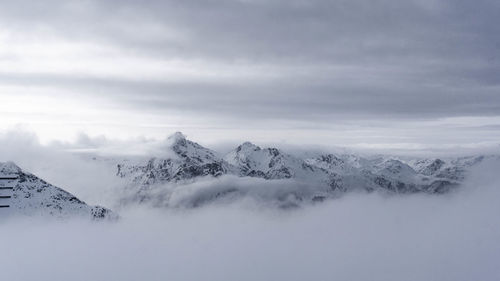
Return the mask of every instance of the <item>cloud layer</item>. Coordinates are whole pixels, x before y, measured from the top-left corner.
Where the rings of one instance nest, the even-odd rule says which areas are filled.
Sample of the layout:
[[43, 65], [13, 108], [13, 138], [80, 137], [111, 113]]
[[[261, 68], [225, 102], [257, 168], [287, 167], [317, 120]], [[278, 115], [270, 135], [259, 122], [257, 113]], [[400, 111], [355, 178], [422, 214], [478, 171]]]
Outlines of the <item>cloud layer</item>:
[[[431, 132], [437, 129], [416, 128], [414, 133], [422, 138], [410, 136], [409, 143], [439, 143], [456, 140], [461, 133], [472, 140], [458, 140], [458, 144], [468, 144], [484, 140], [484, 135], [498, 135], [498, 130], [487, 125], [499, 125], [500, 100], [499, 89], [499, 26], [497, 17], [500, 7], [497, 1], [389, 1], [281, 1], [229, 1], [120, 1], [47, 1], [42, 4], [23, 0], [2, 2], [0, 40], [0, 96], [4, 102], [1, 110], [9, 115], [1, 122], [5, 126], [24, 122], [48, 138], [66, 138], [80, 129], [96, 135], [103, 132], [123, 136], [138, 135], [159, 135], [161, 130], [173, 131], [181, 127], [213, 140], [220, 139], [223, 134], [237, 135], [239, 126], [255, 133], [259, 127], [280, 132], [268, 138], [276, 141], [280, 134], [290, 138], [307, 130], [333, 131], [361, 139], [369, 135], [395, 135], [389, 143], [403, 143], [400, 139], [408, 134], [403, 131], [415, 121], [432, 122], [453, 119], [450, 123], [457, 125], [443, 140], [433, 139]], [[319, 137], [320, 142], [352, 143], [335, 138], [334, 133]], [[52, 130], [49, 124], [59, 124], [59, 132]], [[357, 133], [375, 127], [370, 134]], [[380, 122], [380, 128], [365, 123]], [[438, 125], [437, 130], [450, 128]], [[467, 129], [467, 123], [472, 123], [472, 129]], [[482, 129], [483, 136], [475, 136]]]
[[[3, 276], [9, 280], [49, 279], [54, 280], [135, 280], [139, 279], [156, 280], [237, 280], [381, 280], [497, 280], [500, 275], [497, 262], [500, 257], [500, 227], [497, 216], [500, 211], [498, 184], [500, 180], [497, 172], [500, 166], [497, 162], [486, 162], [477, 167], [462, 187], [455, 192], [439, 196], [419, 194], [386, 196], [380, 193], [350, 193], [340, 198], [308, 207], [287, 211], [265, 208], [253, 201], [228, 201], [221, 204], [210, 204], [191, 210], [183, 209], [151, 209], [147, 206], [130, 206], [119, 209], [122, 219], [116, 223], [90, 223], [86, 221], [48, 221], [37, 218], [0, 218], [0, 240], [10, 242], [3, 244], [4, 255], [0, 255]], [[122, 186], [107, 164], [91, 161], [60, 151], [61, 145], [41, 146], [34, 135], [9, 133], [7, 138], [0, 139], [0, 159], [14, 159], [22, 167], [66, 189], [89, 203], [111, 206], [118, 200]], [[178, 191], [174, 200], [182, 206], [192, 194], [202, 194], [205, 189], [220, 183], [222, 189], [233, 185], [250, 193], [269, 189], [277, 191], [287, 188], [284, 180], [265, 185], [260, 181], [233, 182], [230, 178], [216, 182], [204, 181]], [[101, 139], [92, 139], [82, 136], [78, 145], [99, 146], [106, 142]]]
[[379, 194], [352, 194], [324, 204], [296, 211], [281, 212], [245, 207], [238, 205], [197, 209], [193, 211], [167, 212], [145, 209], [132, 209], [122, 212], [122, 220], [114, 224], [91, 224], [87, 222], [3, 221], [0, 239], [10, 242], [3, 246], [7, 255], [0, 256], [0, 261], [4, 266], [2, 275], [11, 280], [31, 280], [35, 278], [57, 280], [106, 280], [110, 279], [131, 280], [163, 280], [167, 278], [178, 280], [324, 280], [328, 279], [343, 280], [497, 280], [500, 273], [497, 266], [500, 250], [500, 228], [497, 222], [498, 205], [498, 164], [489, 163], [480, 167], [469, 180], [468, 185], [456, 193], [439, 196], [420, 195], [383, 197]]

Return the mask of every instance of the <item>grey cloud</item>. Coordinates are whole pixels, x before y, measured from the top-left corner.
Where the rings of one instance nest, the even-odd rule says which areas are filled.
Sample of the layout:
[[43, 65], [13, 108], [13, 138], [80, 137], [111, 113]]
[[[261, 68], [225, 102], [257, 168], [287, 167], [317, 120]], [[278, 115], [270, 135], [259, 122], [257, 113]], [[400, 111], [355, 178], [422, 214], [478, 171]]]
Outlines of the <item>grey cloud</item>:
[[259, 118], [316, 121], [321, 120], [328, 121], [332, 118], [355, 119], [375, 117], [392, 118], [436, 118], [469, 115], [496, 116], [500, 110], [500, 102], [499, 87], [464, 87], [450, 88], [433, 85], [421, 85], [413, 88], [404, 83], [374, 83], [368, 86], [356, 81], [330, 81], [300, 77], [290, 82], [288, 78], [265, 82], [247, 82], [243, 85], [236, 83], [134, 81], [119, 79], [105, 79], [90, 77], [75, 77], [60, 75], [8, 75], [2, 74], [0, 80], [4, 84], [14, 84], [21, 83], [25, 85], [40, 86], [57, 85], [75, 93], [75, 97], [82, 94], [99, 99], [103, 95], [114, 107], [160, 114], [166, 110], [174, 110], [218, 116], [225, 115], [238, 119], [246, 119]]
[[500, 60], [498, 56], [500, 45], [499, 2], [486, 0], [474, 1], [392, 1], [388, 0], [366, 1], [281, 1], [228, 1], [93, 1], [79, 2], [54, 0], [34, 3], [22, 1], [4, 3], [0, 14], [3, 27], [23, 36], [28, 31], [43, 35], [46, 30], [70, 40], [116, 47], [126, 54], [160, 61], [172, 59], [220, 63], [230, 70], [244, 65], [268, 65], [256, 79], [219, 79], [199, 81], [195, 78], [183, 82], [149, 81], [144, 79], [110, 78], [92, 74], [73, 76], [62, 73], [0, 73], [0, 83], [22, 85], [29, 84], [67, 88], [91, 96], [104, 96], [117, 106], [141, 112], [166, 112], [172, 110], [216, 117], [223, 119], [263, 120], [280, 119], [314, 123], [320, 120], [327, 122], [360, 118], [378, 119], [397, 118], [422, 119], [461, 116], [497, 116], [500, 111]]
[[[493, 35], [499, 32], [496, 17], [499, 7], [497, 1], [403, 1], [321, 1], [189, 1], [88, 1], [83, 3], [51, 1], [38, 4], [24, 2], [8, 5], [3, 15], [16, 21], [50, 26], [66, 35], [80, 35], [115, 40], [163, 53], [171, 51], [177, 55], [193, 55], [266, 60], [279, 58], [291, 60], [301, 59], [334, 62], [352, 60], [358, 62], [360, 57], [371, 60], [394, 58], [400, 60], [407, 56], [419, 59], [432, 58], [437, 55], [447, 57], [466, 55], [483, 56], [495, 56], [499, 41]], [[174, 28], [186, 33], [188, 40], [184, 42], [162, 41], [161, 27], [166, 29]], [[154, 22], [159, 28], [147, 36], [125, 32], [131, 27]], [[474, 54], [474, 49], [483, 52]], [[434, 5], [422, 5], [427, 2]]]
[[[337, 63], [341, 62], [370, 63], [404, 62], [410, 60], [434, 60], [438, 57], [450, 60], [459, 60], [465, 56], [483, 61], [498, 60], [497, 52], [500, 41], [495, 35], [500, 31], [496, 19], [500, 6], [496, 1], [397, 1], [382, 0], [376, 1], [250, 1], [191, 1], [88, 1], [84, 2], [50, 1], [42, 4], [20, 1], [15, 4], [7, 4], [2, 15], [11, 26], [48, 27], [67, 36], [116, 41], [127, 48], [138, 48], [142, 51], [151, 51], [158, 55], [209, 57], [224, 59], [275, 60]], [[178, 30], [186, 36], [181, 40], [162, 40], [167, 30]], [[134, 33], [136, 26], [156, 26]]]

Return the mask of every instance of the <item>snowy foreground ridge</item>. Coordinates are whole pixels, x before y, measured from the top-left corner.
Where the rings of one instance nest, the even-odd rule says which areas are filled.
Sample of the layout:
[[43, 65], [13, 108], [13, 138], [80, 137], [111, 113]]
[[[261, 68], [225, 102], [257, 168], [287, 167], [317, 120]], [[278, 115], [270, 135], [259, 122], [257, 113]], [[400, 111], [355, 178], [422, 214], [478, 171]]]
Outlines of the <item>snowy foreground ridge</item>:
[[105, 208], [98, 206], [90, 206], [64, 190], [48, 183], [32, 174], [25, 172], [12, 162], [0, 163], [0, 201], [0, 205], [3, 206], [0, 210], [0, 214], [21, 214], [31, 216], [46, 216], [62, 218], [75, 217], [89, 218], [94, 220], [111, 219], [116, 219], [117, 215]]
[[419, 193], [438, 194], [445, 193], [459, 186], [464, 180], [470, 168], [488, 158], [499, 158], [495, 156], [483, 156], [446, 159], [413, 159], [403, 160], [390, 157], [377, 157], [365, 158], [350, 154], [345, 155], [321, 154], [305, 159], [285, 153], [275, 148], [262, 148], [247, 141], [224, 156], [187, 139], [182, 133], [176, 133], [169, 138], [168, 157], [150, 159], [133, 163], [127, 161], [117, 162], [117, 175], [128, 181], [126, 198], [121, 202], [150, 203], [156, 206], [169, 207], [195, 207], [218, 201], [226, 202], [249, 197], [281, 207], [293, 207], [337, 197], [348, 191], [361, 190], [371, 192], [377, 190], [390, 193]]

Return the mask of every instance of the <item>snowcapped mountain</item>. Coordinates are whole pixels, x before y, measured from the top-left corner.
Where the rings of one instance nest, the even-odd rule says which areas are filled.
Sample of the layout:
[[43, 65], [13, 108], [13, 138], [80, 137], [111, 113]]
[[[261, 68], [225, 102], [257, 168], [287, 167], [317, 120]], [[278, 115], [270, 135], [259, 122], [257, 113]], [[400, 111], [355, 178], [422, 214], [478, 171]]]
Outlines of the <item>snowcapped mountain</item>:
[[323, 170], [317, 167], [310, 165], [303, 160], [283, 152], [276, 148], [267, 148], [263, 149], [249, 142], [245, 142], [229, 153], [223, 159], [235, 168], [239, 176], [247, 176], [263, 178], [268, 180], [279, 179], [287, 179], [291, 178], [298, 179], [303, 179], [309, 181], [324, 181], [325, 184], [328, 184], [328, 174]]
[[168, 143], [165, 149], [168, 150], [168, 157], [150, 158], [145, 164], [131, 164], [125, 163], [116, 165], [118, 169], [117, 175], [121, 177], [129, 177], [134, 184], [145, 187], [159, 183], [174, 182], [191, 179], [197, 177], [210, 175], [216, 177], [228, 172], [229, 165], [213, 151], [187, 139], [182, 133], [178, 132], [168, 138]]
[[344, 190], [358, 189], [361, 188], [370, 191], [381, 189], [387, 191], [399, 193], [413, 193], [417, 192], [436, 193], [443, 193], [458, 185], [455, 179], [451, 178], [438, 178], [433, 176], [418, 172], [406, 162], [390, 157], [376, 157], [371, 159], [358, 157], [351, 155], [342, 155], [338, 156], [332, 155], [323, 155], [314, 159], [308, 159], [309, 163], [323, 167], [328, 170], [338, 173], [341, 179]]
[[[274, 147], [261, 147], [246, 141], [226, 154], [221, 154], [188, 139], [181, 133], [175, 133], [163, 142], [154, 142], [153, 157], [135, 155], [127, 156], [99, 156], [91, 153], [79, 154], [86, 163], [79, 168], [96, 164], [86, 176], [93, 176], [97, 170], [104, 176], [108, 176], [106, 183], [99, 186], [117, 209], [123, 204], [143, 202], [154, 206], [169, 207], [195, 207], [215, 202], [227, 202], [250, 199], [285, 208], [323, 201], [330, 198], [335, 198], [351, 191], [397, 193], [407, 194], [416, 193], [439, 194], [448, 192], [460, 186], [467, 177], [471, 168], [489, 158], [500, 159], [498, 156], [484, 156], [449, 158], [421, 158], [397, 157], [382, 155], [369, 156], [341, 153], [335, 154], [301, 150], [292, 154]], [[22, 213], [30, 215], [40, 214], [60, 217], [83, 216], [94, 218], [115, 218], [115, 214], [105, 208], [89, 206], [71, 194], [21, 169], [14, 164], [0, 162], [0, 213]], [[74, 177], [67, 177], [66, 184], [70, 185]], [[86, 174], [78, 169], [76, 174]]]
[[[292, 198], [295, 203], [320, 201], [353, 190], [373, 191], [378, 190], [391, 193], [445, 193], [458, 186], [465, 178], [470, 167], [482, 161], [485, 157], [469, 157], [450, 159], [417, 159], [403, 160], [395, 157], [379, 156], [366, 158], [350, 154], [325, 154], [305, 159], [284, 152], [276, 148], [262, 148], [249, 142], [243, 143], [222, 157], [218, 153], [189, 140], [180, 132], [168, 138], [165, 156], [151, 158], [142, 163], [121, 163], [117, 165], [117, 175], [128, 180], [129, 184], [128, 189], [132, 191], [126, 201], [136, 201], [161, 200], [160, 205], [170, 206], [174, 199], [179, 201], [180, 193], [183, 197], [182, 202], [190, 201], [190, 195], [198, 201], [224, 200], [229, 197], [234, 198], [251, 194], [257, 198], [275, 199], [271, 194], [279, 194], [278, 202], [284, 198]], [[241, 182], [251, 179], [261, 179], [257, 182], [260, 187], [251, 188], [241, 186]], [[216, 183], [208, 184], [200, 192], [194, 183], [201, 181], [205, 182], [212, 178]], [[234, 178], [231, 183], [222, 180], [223, 176]], [[200, 205], [189, 202], [189, 206]], [[278, 188], [276, 183], [284, 183]], [[263, 186], [273, 186], [268, 188], [260, 188]]]
[[75, 217], [85, 217], [96, 220], [107, 219], [115, 220], [119, 217], [108, 209], [98, 206], [90, 206], [64, 190], [48, 183], [34, 175], [26, 172], [12, 162], [5, 163], [0, 163], [0, 207], [0, 215], [5, 214], [20, 214], [32, 216], [35, 215], [56, 217], [60, 218]]

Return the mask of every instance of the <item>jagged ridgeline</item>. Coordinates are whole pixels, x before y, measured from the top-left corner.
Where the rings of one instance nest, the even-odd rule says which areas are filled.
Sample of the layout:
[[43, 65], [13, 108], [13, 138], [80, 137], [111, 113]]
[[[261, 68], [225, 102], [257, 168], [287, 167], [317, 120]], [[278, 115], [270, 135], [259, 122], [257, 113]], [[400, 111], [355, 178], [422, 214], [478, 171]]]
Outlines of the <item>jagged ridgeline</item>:
[[[152, 201], [160, 205], [175, 207], [181, 205], [192, 207], [215, 201], [239, 198], [249, 195], [255, 198], [274, 202], [281, 206], [296, 206], [304, 203], [321, 201], [339, 196], [347, 191], [358, 190], [372, 191], [379, 190], [391, 193], [417, 193], [440, 194], [445, 193], [459, 186], [465, 178], [470, 167], [484, 160], [485, 156], [448, 159], [408, 159], [404, 160], [391, 157], [375, 157], [365, 158], [350, 154], [319, 154], [309, 158], [301, 158], [284, 152], [276, 148], [262, 148], [249, 142], [245, 142], [226, 155], [221, 155], [188, 139], [181, 133], [176, 133], [169, 138], [168, 157], [153, 157], [141, 163], [132, 164], [127, 162], [117, 163], [117, 175], [128, 180], [129, 197], [123, 202], [139, 202]], [[205, 185], [201, 188], [193, 188], [193, 183], [209, 178], [220, 178], [220, 182]], [[233, 180], [222, 180], [229, 177]], [[253, 185], [249, 183], [252, 178]]]
[[70, 193], [47, 182], [30, 173], [24, 171], [12, 162], [8, 162], [4, 163], [0, 162], [0, 206], [0, 216], [5, 215], [20, 215], [66, 218], [74, 217], [89, 218], [95, 220], [114, 220], [119, 217], [110, 210], [100, 206], [90, 206]]
[[[366, 158], [351, 154], [308, 154], [313, 156], [305, 158], [286, 153], [276, 148], [262, 148], [247, 141], [226, 154], [222, 155], [187, 139], [182, 133], [176, 133], [169, 138], [162, 154], [167, 156], [144, 159], [106, 159], [117, 168], [116, 175], [125, 181], [122, 191], [115, 195], [119, 204], [144, 203], [161, 207], [181, 207], [192, 208], [215, 202], [231, 202], [244, 198], [250, 198], [275, 206], [286, 208], [323, 201], [330, 198], [336, 198], [347, 192], [358, 190], [370, 192], [377, 191], [408, 194], [415, 193], [442, 194], [459, 187], [466, 177], [471, 167], [491, 157], [498, 160], [498, 156], [485, 156], [438, 159], [405, 159], [383, 156]], [[65, 217], [84, 217], [94, 219], [117, 219], [117, 215], [108, 209], [98, 206], [90, 206], [73, 195], [23, 170], [11, 162], [0, 163], [0, 214], [17, 214]], [[103, 158], [91, 157], [97, 161]]]

